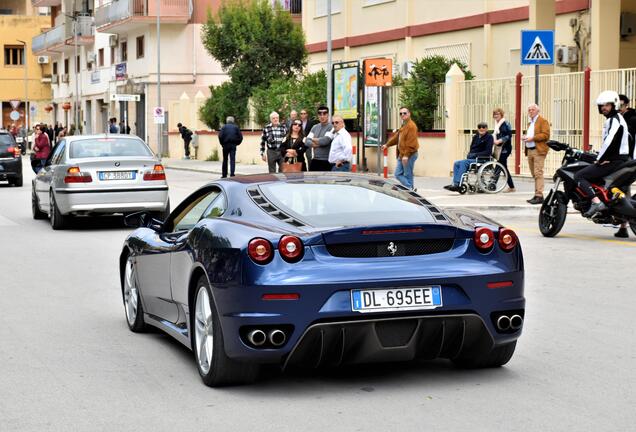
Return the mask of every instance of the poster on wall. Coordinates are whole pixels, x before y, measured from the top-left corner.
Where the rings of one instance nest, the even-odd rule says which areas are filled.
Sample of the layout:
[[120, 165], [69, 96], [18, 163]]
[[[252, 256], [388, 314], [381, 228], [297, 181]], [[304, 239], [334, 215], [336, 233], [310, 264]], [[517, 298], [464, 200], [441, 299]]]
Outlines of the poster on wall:
[[364, 121], [364, 145], [369, 146], [375, 146], [379, 145], [381, 138], [381, 126], [382, 122], [381, 101], [381, 87], [365, 87], [365, 98]]
[[353, 63], [340, 63], [334, 65], [334, 113], [339, 115], [346, 119], [356, 119], [358, 115], [358, 82], [359, 68], [357, 62]]

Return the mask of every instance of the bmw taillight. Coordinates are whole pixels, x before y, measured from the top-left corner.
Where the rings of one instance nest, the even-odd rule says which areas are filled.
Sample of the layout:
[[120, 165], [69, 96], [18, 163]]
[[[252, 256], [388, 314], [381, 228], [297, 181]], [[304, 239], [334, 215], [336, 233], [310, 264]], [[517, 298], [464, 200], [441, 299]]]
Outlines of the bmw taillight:
[[514, 231], [510, 229], [506, 228], [502, 228], [499, 230], [498, 241], [499, 245], [501, 249], [507, 252], [511, 251], [515, 248], [518, 243], [518, 239]]
[[64, 178], [64, 183], [88, 183], [92, 182], [92, 177], [90, 173], [86, 172], [82, 172], [78, 166], [75, 166], [68, 168], [66, 175]]
[[489, 252], [493, 248], [495, 239], [493, 231], [486, 227], [479, 227], [475, 229], [474, 240], [475, 245], [480, 252], [485, 253]]
[[8, 147], [7, 152], [9, 153], [13, 153], [15, 158], [19, 158], [21, 155], [21, 149], [18, 147]]
[[262, 238], [254, 238], [249, 242], [248, 247], [248, 254], [252, 260], [258, 264], [267, 264], [272, 260], [273, 256], [273, 247], [271, 243], [267, 240]]
[[151, 171], [147, 171], [144, 173], [143, 180], [147, 181], [162, 180], [166, 180], [165, 171], [163, 165], [159, 164], [156, 164]]
[[303, 256], [304, 252], [304, 247], [302, 242], [300, 238], [294, 236], [286, 235], [281, 237], [279, 241], [278, 248], [279, 252], [284, 260], [288, 262], [296, 262], [301, 260]]

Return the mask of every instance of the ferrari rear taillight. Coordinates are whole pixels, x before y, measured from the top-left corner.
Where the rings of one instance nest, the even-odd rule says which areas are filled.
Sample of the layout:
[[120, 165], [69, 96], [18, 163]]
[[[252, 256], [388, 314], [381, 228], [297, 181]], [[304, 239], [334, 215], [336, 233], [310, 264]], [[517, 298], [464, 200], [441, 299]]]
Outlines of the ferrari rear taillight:
[[304, 249], [302, 241], [298, 237], [286, 235], [279, 240], [278, 249], [283, 259], [288, 262], [296, 262], [302, 259], [304, 253]]
[[515, 233], [510, 229], [506, 228], [502, 228], [499, 230], [498, 241], [499, 245], [501, 249], [507, 252], [511, 251], [515, 248], [518, 243], [518, 239]]
[[64, 183], [88, 183], [92, 182], [92, 177], [90, 173], [86, 172], [82, 172], [78, 166], [75, 166], [68, 168], [66, 175], [64, 178]]
[[151, 171], [147, 171], [144, 173], [143, 180], [147, 181], [162, 180], [166, 180], [165, 172], [164, 169], [163, 165], [159, 164], [156, 164]]
[[262, 238], [254, 238], [249, 242], [248, 247], [248, 254], [253, 261], [259, 264], [267, 264], [272, 260], [273, 256], [273, 247], [271, 243], [267, 240]]
[[493, 231], [486, 227], [479, 227], [475, 229], [474, 240], [475, 245], [480, 252], [485, 253], [489, 252], [493, 248], [495, 239], [494, 236]]

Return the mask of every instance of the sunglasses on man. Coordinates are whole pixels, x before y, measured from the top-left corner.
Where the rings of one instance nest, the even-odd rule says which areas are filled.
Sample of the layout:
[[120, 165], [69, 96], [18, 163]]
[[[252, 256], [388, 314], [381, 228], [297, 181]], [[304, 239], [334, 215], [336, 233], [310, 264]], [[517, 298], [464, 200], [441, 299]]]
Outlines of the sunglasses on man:
[[399, 112], [399, 115], [402, 116], [406, 115], [409, 113], [405, 111], [403, 112]]

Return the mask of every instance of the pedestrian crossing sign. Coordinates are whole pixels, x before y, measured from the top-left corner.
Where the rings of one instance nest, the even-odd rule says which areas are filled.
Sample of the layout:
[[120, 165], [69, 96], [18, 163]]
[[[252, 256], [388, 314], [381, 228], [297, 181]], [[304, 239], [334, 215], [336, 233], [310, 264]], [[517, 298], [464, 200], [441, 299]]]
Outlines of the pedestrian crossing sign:
[[521, 65], [554, 65], [554, 30], [521, 30]]

